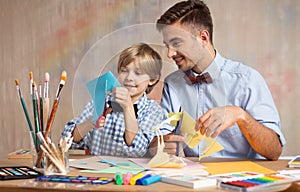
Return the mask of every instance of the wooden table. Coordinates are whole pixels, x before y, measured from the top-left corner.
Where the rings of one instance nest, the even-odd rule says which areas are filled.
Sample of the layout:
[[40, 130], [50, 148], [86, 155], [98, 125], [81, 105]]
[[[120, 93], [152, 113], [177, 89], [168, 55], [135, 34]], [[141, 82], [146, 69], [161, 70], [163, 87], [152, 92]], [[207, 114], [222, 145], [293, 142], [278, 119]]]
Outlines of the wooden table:
[[[66, 183], [42, 182], [37, 182], [32, 179], [27, 179], [23, 180], [16, 180], [0, 181], [0, 191], [7, 192], [16, 192], [47, 191], [61, 191], [65, 192], [72, 191], [145, 191], [149, 192], [154, 191], [170, 192], [185, 191], [210, 191], [219, 192], [224, 190], [217, 189], [217, 187], [210, 187], [194, 190], [190, 188], [182, 187], [177, 185], [173, 185], [161, 182], [156, 183], [148, 186], [123, 186], [116, 185], [112, 183], [105, 185], [74, 184]], [[265, 161], [253, 161], [256, 163], [265, 167], [273, 170], [277, 170], [288, 169], [287, 164], [288, 160], [269, 161]], [[31, 160], [26, 159], [4, 159], [0, 161], [0, 166], [19, 166], [21, 165], [32, 166]], [[111, 175], [101, 174], [87, 173], [83, 173], [76, 170], [72, 169], [68, 175], [98, 176], [113, 176]], [[200, 161], [203, 162], [220, 162], [237, 161], [237, 159], [211, 159], [207, 158]], [[286, 191], [300, 191], [300, 184], [294, 182]]]

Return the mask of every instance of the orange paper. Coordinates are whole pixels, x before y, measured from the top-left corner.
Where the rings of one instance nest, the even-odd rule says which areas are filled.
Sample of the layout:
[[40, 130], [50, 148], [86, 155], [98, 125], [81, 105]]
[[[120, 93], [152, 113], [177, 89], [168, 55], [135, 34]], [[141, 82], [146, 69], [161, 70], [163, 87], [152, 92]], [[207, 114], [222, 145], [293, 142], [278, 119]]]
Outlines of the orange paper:
[[207, 163], [202, 163], [200, 164], [206, 167], [205, 170], [209, 172], [209, 173], [213, 175], [218, 174], [223, 174], [235, 172], [239, 172], [246, 171], [255, 172], [263, 174], [273, 174], [277, 172], [275, 171], [262, 166], [250, 161], [236, 161], [232, 162], [227, 162]]

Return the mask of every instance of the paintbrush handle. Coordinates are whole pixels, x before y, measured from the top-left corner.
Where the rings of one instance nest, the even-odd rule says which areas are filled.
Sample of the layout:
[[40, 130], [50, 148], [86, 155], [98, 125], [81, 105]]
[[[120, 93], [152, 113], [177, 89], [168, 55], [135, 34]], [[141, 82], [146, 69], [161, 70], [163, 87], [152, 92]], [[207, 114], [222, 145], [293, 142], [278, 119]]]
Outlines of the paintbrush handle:
[[29, 115], [27, 109], [23, 98], [21, 96], [20, 100], [23, 108], [23, 110], [25, 114], [26, 118], [30, 131], [31, 132], [33, 132], [33, 130]]
[[25, 102], [22, 96], [20, 99], [23, 109], [24, 113], [25, 113], [26, 119], [28, 124], [32, 139], [34, 145], [36, 150], [38, 151], [38, 146], [37, 148], [35, 137], [36, 137], [34, 133], [34, 132], [30, 119], [27, 109]]
[[47, 125], [46, 129], [45, 136], [44, 136], [47, 142], [47, 137], [48, 137], [53, 123], [56, 112], [58, 106], [59, 100], [59, 98], [56, 98], [54, 101], [52, 109]]
[[[49, 98], [44, 98], [43, 103], [43, 117], [44, 127], [48, 126], [47, 125], [47, 124], [49, 117]], [[45, 132], [45, 129], [44, 130]]]
[[[46, 129], [44, 137], [46, 141], [47, 142], [48, 142], [47, 139], [50, 133], [51, 128], [53, 123], [56, 111], [58, 106], [59, 100], [59, 98], [56, 98], [54, 101], [51, 113], [49, 119], [47, 123]], [[43, 155], [43, 151], [41, 150], [40, 150], [36, 165], [38, 167], [40, 164], [42, 160]]]
[[39, 113], [40, 127], [40, 131], [43, 132], [44, 130], [44, 125], [43, 110], [43, 100], [41, 96], [39, 99], [40, 104], [38, 105], [40, 106], [39, 109]]

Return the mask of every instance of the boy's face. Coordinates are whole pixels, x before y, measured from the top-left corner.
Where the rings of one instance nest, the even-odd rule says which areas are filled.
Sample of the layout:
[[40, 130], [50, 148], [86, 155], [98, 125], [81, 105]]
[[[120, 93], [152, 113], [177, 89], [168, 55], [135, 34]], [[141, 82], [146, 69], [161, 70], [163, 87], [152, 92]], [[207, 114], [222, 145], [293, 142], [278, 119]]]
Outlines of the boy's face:
[[138, 63], [133, 62], [125, 66], [120, 68], [118, 79], [122, 86], [128, 89], [130, 95], [133, 102], [137, 101], [138, 99], [142, 97], [144, 93], [150, 82], [150, 78], [148, 74], [144, 73], [139, 67]]

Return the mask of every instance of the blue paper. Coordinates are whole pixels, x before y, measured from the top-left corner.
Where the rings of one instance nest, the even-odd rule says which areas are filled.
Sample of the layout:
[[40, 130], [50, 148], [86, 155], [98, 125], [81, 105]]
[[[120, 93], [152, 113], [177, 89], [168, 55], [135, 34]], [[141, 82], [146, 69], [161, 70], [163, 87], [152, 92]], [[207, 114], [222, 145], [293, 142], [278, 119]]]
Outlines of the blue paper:
[[95, 79], [92, 80], [87, 83], [86, 85], [92, 97], [94, 104], [94, 112], [93, 116], [92, 123], [96, 123], [95, 122], [103, 112], [105, 103], [106, 93], [112, 90], [113, 88], [121, 86], [120, 85], [120, 84], [116, 78], [112, 73], [113, 72], [109, 71]]

